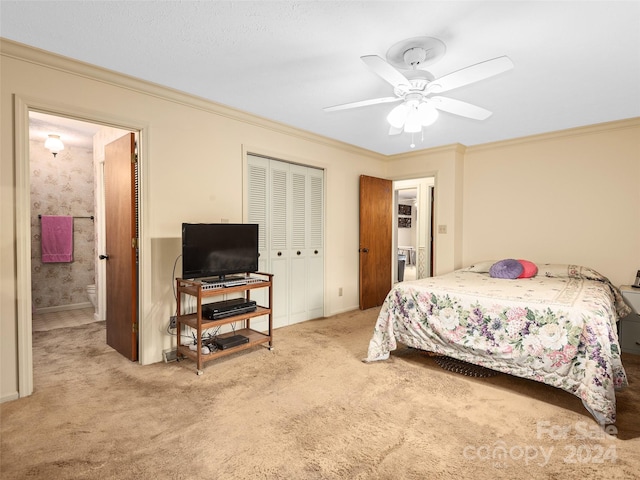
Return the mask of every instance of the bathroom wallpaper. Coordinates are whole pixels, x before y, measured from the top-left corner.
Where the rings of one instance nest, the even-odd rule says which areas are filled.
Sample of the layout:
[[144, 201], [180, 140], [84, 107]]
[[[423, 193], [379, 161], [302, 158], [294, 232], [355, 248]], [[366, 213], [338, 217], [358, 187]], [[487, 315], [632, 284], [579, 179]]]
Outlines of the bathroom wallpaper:
[[55, 157], [45, 148], [43, 140], [30, 140], [31, 199], [31, 251], [32, 299], [34, 311], [56, 307], [60, 309], [91, 305], [86, 292], [87, 285], [95, 283], [95, 245], [94, 222], [87, 218], [74, 218], [74, 260], [70, 263], [41, 263], [41, 231], [39, 215], [55, 215], [90, 216], [94, 215], [94, 173], [92, 149], [68, 145]]

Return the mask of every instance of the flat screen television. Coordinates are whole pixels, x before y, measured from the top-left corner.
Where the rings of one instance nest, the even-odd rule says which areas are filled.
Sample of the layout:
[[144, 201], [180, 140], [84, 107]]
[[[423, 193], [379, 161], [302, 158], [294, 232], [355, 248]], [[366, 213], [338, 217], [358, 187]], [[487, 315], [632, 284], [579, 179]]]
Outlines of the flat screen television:
[[216, 277], [222, 280], [228, 275], [251, 272], [256, 272], [258, 268], [258, 224], [240, 224], [222, 223], [218, 224], [196, 223], [182, 223], [182, 278], [193, 278]]

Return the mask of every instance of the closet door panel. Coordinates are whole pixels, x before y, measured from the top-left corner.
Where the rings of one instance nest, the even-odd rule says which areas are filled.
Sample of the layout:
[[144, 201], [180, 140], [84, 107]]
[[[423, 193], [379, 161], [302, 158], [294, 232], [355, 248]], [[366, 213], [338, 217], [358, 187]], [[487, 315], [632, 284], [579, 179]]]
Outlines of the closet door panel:
[[307, 280], [307, 319], [319, 318], [324, 316], [324, 274], [323, 276], [324, 262], [321, 249], [317, 249], [318, 253], [307, 259], [307, 269], [308, 273]]
[[[250, 156], [248, 163], [248, 223], [258, 224], [259, 228], [258, 241], [258, 251], [259, 255], [258, 264], [258, 270], [262, 272], [270, 272], [269, 251], [267, 241], [268, 238], [267, 231], [269, 208], [267, 199], [269, 198], [269, 160], [261, 157]], [[268, 289], [256, 289], [251, 292], [251, 298], [260, 305], [264, 306], [269, 304], [268, 293]], [[252, 328], [262, 331], [268, 330], [268, 318], [264, 316], [257, 319], [252, 320]]]
[[307, 223], [307, 207], [308, 203], [307, 186], [307, 168], [297, 165], [290, 165], [291, 216], [290, 221], [291, 238], [290, 263], [290, 278], [291, 282], [289, 303], [290, 307], [290, 323], [297, 323], [308, 319], [307, 314], [307, 296], [306, 287], [307, 267], [306, 263], [307, 257]]
[[293, 256], [290, 261], [290, 276], [291, 280], [289, 301], [290, 309], [289, 321], [291, 325], [308, 319], [306, 305], [307, 305], [305, 280], [307, 270], [306, 259], [301, 257]]
[[269, 170], [268, 160], [263, 158], [254, 157], [248, 167], [248, 223], [259, 224], [258, 242], [259, 262], [259, 271], [267, 272], [268, 260], [267, 230], [269, 188], [268, 178]]
[[324, 316], [324, 264], [323, 251], [324, 241], [324, 171], [308, 167], [307, 172], [308, 197], [306, 217], [307, 255], [307, 277], [306, 281], [307, 295], [307, 319], [319, 318]]
[[289, 274], [290, 240], [288, 224], [290, 215], [289, 168], [288, 164], [270, 160], [270, 197], [269, 202], [270, 210], [269, 217], [270, 273], [274, 273], [273, 286], [273, 320], [276, 327], [289, 325], [289, 297], [290, 281]]
[[288, 298], [289, 300], [289, 264], [288, 259], [284, 255], [277, 257], [271, 259], [271, 266], [270, 271], [273, 275], [273, 327], [277, 328], [289, 325]]

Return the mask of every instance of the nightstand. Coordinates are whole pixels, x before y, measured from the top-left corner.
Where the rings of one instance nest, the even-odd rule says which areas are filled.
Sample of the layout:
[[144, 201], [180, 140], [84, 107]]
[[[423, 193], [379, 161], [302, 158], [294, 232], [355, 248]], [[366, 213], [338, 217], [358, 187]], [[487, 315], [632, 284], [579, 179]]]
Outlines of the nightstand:
[[620, 287], [620, 290], [626, 303], [632, 308], [632, 313], [620, 320], [621, 327], [620, 332], [620, 344], [622, 351], [640, 355], [640, 289], [625, 285]]

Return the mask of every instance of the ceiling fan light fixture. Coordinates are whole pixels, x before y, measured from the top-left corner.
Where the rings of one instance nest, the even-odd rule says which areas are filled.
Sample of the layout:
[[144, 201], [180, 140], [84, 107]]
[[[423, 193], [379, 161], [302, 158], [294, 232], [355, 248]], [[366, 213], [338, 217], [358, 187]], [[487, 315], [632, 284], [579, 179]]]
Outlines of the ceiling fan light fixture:
[[422, 129], [420, 114], [417, 107], [411, 107], [407, 115], [406, 120], [404, 126], [404, 131], [408, 133], [416, 133], [421, 131]]
[[409, 107], [406, 103], [402, 103], [391, 110], [387, 117], [389, 124], [396, 128], [402, 128], [405, 122], [405, 120], [409, 111]]
[[429, 126], [433, 124], [437, 119], [439, 115], [439, 111], [427, 102], [422, 102], [417, 108], [420, 121], [422, 126]]

